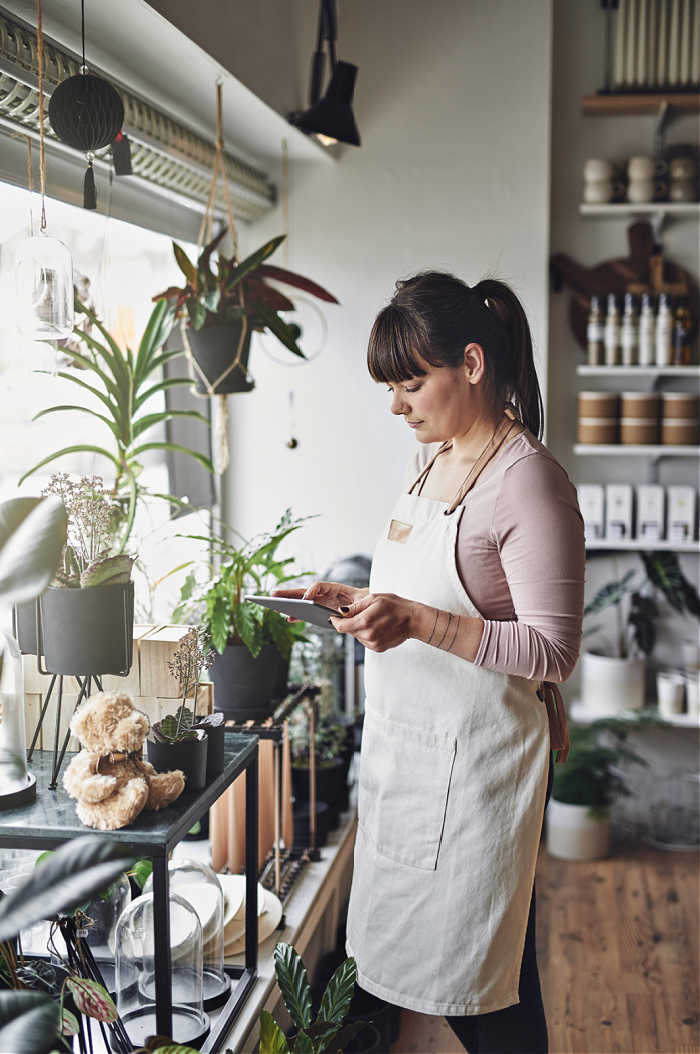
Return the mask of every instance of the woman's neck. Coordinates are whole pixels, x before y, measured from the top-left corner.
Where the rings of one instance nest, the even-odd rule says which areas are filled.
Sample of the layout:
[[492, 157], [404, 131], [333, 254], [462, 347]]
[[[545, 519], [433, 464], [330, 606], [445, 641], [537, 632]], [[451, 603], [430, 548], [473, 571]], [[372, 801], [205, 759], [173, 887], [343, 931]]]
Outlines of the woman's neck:
[[503, 413], [489, 409], [485, 409], [471, 421], [469, 427], [463, 432], [452, 438], [452, 454], [458, 461], [470, 462], [477, 459], [492, 437], [503, 418]]

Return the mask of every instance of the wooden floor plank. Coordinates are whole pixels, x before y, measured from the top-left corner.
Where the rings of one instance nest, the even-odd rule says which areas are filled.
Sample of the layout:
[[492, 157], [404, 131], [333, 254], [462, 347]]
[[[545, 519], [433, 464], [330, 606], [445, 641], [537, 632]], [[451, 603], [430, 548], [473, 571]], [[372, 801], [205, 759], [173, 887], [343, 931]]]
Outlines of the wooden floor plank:
[[[548, 1026], [550, 1054], [700, 1054], [700, 995], [699, 991], [700, 883], [697, 854], [659, 851], [643, 844], [618, 847], [609, 858], [597, 861], [564, 861], [549, 857], [542, 845], [538, 860], [536, 881], [537, 903], [537, 953]], [[442, 1018], [404, 1012], [400, 1037], [392, 1048], [393, 1054], [457, 1054], [462, 1047]]]

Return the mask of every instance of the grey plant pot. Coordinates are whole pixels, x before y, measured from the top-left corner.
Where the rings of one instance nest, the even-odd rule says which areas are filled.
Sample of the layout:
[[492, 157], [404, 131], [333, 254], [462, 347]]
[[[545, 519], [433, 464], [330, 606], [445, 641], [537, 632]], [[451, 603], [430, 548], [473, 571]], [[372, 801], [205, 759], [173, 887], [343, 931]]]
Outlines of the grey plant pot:
[[[216, 394], [227, 394], [252, 391], [255, 382], [247, 380], [247, 370], [251, 339], [251, 331], [249, 327], [243, 343], [240, 364], [233, 369], [217, 384], [218, 379], [235, 357], [237, 352], [241, 329], [240, 324], [231, 323], [204, 327], [198, 331], [188, 326], [187, 333], [192, 355], [210, 385], [215, 386]], [[196, 391], [203, 394], [207, 394], [207, 389], [197, 369], [194, 369]]]
[[148, 760], [159, 773], [179, 769], [183, 771], [185, 778], [185, 794], [202, 790], [207, 784], [207, 765], [208, 741], [206, 733], [202, 730], [197, 730], [197, 740], [189, 739], [174, 743], [153, 740], [149, 737], [147, 741]]
[[72, 676], [79, 675], [125, 675], [131, 668], [133, 652], [134, 584], [128, 583], [83, 588], [49, 587], [40, 598], [40, 646], [47, 672]]
[[13, 635], [17, 641], [22, 654], [36, 655], [37, 650], [36, 627], [36, 599], [13, 605]]
[[237, 721], [262, 721], [269, 717], [286, 694], [289, 660], [283, 658], [274, 645], [265, 645], [255, 660], [244, 644], [227, 645], [223, 655], [217, 654], [208, 674], [214, 685], [216, 708], [224, 713], [227, 719]]

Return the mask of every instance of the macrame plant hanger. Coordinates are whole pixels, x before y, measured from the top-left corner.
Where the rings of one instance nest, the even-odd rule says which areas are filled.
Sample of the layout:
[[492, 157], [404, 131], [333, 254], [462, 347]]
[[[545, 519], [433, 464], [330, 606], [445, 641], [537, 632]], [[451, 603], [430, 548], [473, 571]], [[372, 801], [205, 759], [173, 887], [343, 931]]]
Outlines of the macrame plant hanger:
[[[195, 372], [206, 392], [202, 397], [215, 399], [213, 430], [213, 460], [216, 473], [221, 474], [229, 465], [228, 424], [228, 408], [226, 395], [217, 392], [218, 385], [234, 370], [242, 368], [241, 360], [248, 329], [247, 316], [243, 313], [241, 319], [241, 328], [235, 356], [215, 380], [210, 382], [193, 356], [187, 331], [187, 322], [185, 318], [181, 318], [181, 332], [191, 379], [195, 382]], [[237, 234], [229, 189], [224, 155], [222, 105], [222, 83], [220, 79], [216, 82], [217, 96], [217, 136], [211, 183], [205, 211], [200, 228], [197, 246], [198, 256], [204, 244], [212, 239], [217, 183], [221, 176], [229, 224], [229, 230], [233, 246], [233, 259], [238, 260]], [[240, 283], [237, 287], [240, 307], [245, 307], [243, 290]], [[194, 394], [200, 395], [193, 387]]]

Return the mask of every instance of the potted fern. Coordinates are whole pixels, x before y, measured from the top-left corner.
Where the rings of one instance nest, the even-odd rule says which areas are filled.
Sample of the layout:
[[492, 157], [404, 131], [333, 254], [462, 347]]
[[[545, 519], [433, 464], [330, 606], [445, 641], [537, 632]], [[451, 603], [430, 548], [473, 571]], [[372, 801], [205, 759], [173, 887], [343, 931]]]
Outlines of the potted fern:
[[[640, 554], [647, 577], [639, 582], [633, 569], [620, 578], [607, 583], [584, 609], [584, 617], [598, 614], [611, 606], [615, 614], [615, 632], [593, 649], [586, 649], [581, 656], [582, 702], [589, 713], [601, 715], [641, 710], [644, 706], [646, 660], [652, 652], [656, 641], [656, 620], [660, 615], [656, 594], [661, 594], [676, 612], [700, 617], [700, 598], [694, 587], [683, 575], [676, 554], [667, 550]], [[583, 637], [600, 632], [600, 626], [586, 628]]]
[[283, 615], [243, 599], [245, 593], [268, 594], [272, 587], [294, 580], [310, 572], [288, 573], [295, 558], [281, 559], [278, 554], [280, 544], [301, 526], [306, 518], [293, 519], [288, 508], [272, 532], [260, 534], [248, 542], [241, 537], [238, 546], [216, 537], [184, 535], [210, 544], [219, 562], [217, 567], [208, 567], [205, 581], [198, 582], [195, 571], [189, 573], [181, 589], [180, 601], [171, 616], [176, 623], [201, 623], [210, 639], [216, 652], [209, 674], [214, 685], [217, 708], [234, 721], [265, 720], [286, 694], [291, 648], [296, 641], [304, 639], [304, 622], [289, 623]]
[[205, 246], [194, 263], [180, 246], [173, 241], [175, 259], [186, 280], [184, 287], [172, 286], [155, 296], [154, 301], [168, 304], [173, 318], [183, 320], [188, 351], [195, 363], [195, 383], [197, 392], [220, 395], [253, 390], [254, 382], [247, 373], [252, 332], [270, 331], [294, 356], [306, 358], [298, 343], [300, 328], [286, 323], [281, 313], [294, 310], [293, 302], [265, 279], [294, 287], [329, 303], [338, 303], [334, 296], [316, 283], [291, 271], [264, 263], [284, 239], [284, 235], [273, 238], [242, 261], [226, 257], [219, 251], [215, 271], [212, 267], [212, 257], [227, 232], [226, 227]]
[[[597, 859], [609, 855], [611, 806], [617, 797], [629, 796], [630, 792], [617, 767], [623, 761], [648, 767], [648, 763], [626, 743], [630, 727], [630, 721], [613, 718], [602, 718], [584, 726], [570, 725], [570, 753], [566, 765], [555, 766], [552, 793], [546, 812], [546, 847], [551, 856], [571, 860]], [[636, 727], [658, 723], [657, 719], [640, 715], [635, 722]], [[613, 739], [605, 744], [606, 733]]]

